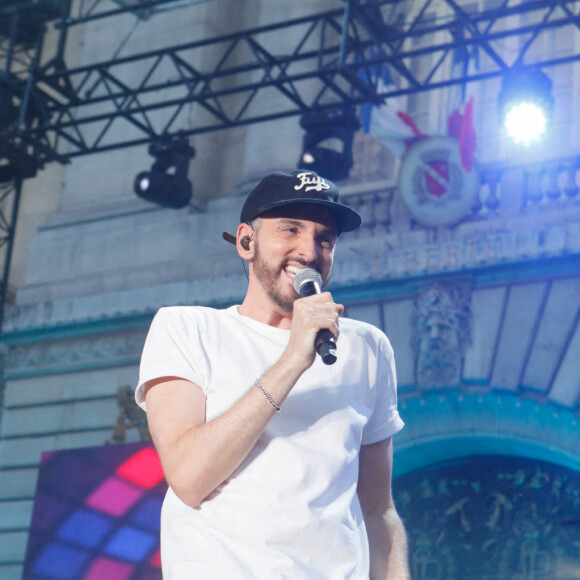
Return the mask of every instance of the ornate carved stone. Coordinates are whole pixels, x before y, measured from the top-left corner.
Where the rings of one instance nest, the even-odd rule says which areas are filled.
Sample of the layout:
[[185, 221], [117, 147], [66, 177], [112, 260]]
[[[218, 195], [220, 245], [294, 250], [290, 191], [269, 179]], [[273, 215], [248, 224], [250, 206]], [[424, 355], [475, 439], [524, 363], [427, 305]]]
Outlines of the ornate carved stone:
[[471, 456], [419, 470], [393, 479], [393, 492], [398, 511], [405, 524], [409, 541], [409, 556], [413, 580], [549, 580], [572, 578], [578, 562], [579, 544], [580, 474], [572, 469], [534, 459], [510, 456]]
[[118, 364], [120, 360], [125, 363], [137, 363], [146, 337], [147, 328], [85, 336], [81, 336], [13, 345], [9, 346], [6, 361], [6, 374], [10, 377], [25, 375], [39, 375], [48, 372], [66, 372], [72, 370], [88, 369], [97, 366], [101, 367], [105, 364]]
[[466, 350], [471, 343], [471, 326], [470, 293], [466, 287], [436, 283], [419, 295], [416, 301], [413, 317], [414, 330], [412, 344], [415, 356], [416, 380], [417, 387], [421, 388], [455, 386], [460, 383], [462, 364]]
[[409, 148], [403, 160], [399, 173], [399, 188], [401, 196], [414, 220], [428, 227], [434, 227], [454, 225], [466, 218], [478, 202], [480, 183], [478, 170], [475, 166], [465, 169], [458, 140], [448, 137], [433, 137], [419, 140]]
[[122, 443], [126, 441], [127, 429], [133, 428], [137, 428], [140, 436], [140, 441], [151, 441], [151, 436], [148, 428], [146, 414], [136, 403], [134, 396], [134, 388], [128, 385], [118, 387], [117, 397], [119, 412], [113, 431], [112, 439], [106, 442], [114, 444]]

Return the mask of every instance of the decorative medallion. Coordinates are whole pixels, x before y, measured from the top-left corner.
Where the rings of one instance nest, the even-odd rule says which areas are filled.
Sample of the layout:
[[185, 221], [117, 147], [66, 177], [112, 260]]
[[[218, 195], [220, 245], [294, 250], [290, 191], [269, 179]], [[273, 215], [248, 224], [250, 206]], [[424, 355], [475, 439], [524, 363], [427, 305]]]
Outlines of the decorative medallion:
[[458, 140], [450, 137], [435, 137], [422, 139], [410, 147], [403, 160], [399, 175], [399, 189], [402, 197], [413, 218], [421, 224], [433, 227], [454, 225], [468, 215], [477, 200], [479, 187], [479, 175], [474, 165], [469, 172], [462, 166], [460, 149]]

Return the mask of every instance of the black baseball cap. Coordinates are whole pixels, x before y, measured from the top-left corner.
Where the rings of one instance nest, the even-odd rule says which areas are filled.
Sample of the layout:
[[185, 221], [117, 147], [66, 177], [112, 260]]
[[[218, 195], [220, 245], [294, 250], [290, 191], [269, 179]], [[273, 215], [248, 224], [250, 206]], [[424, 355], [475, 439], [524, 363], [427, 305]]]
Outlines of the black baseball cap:
[[[248, 223], [267, 211], [277, 208], [300, 204], [313, 205], [329, 209], [335, 217], [339, 233], [352, 231], [358, 228], [362, 221], [360, 215], [349, 207], [339, 202], [339, 191], [335, 184], [310, 170], [299, 169], [289, 173], [277, 171], [266, 175], [249, 194], [242, 208], [240, 218], [240, 223]], [[225, 231], [223, 236], [228, 242], [235, 243], [235, 237]]]

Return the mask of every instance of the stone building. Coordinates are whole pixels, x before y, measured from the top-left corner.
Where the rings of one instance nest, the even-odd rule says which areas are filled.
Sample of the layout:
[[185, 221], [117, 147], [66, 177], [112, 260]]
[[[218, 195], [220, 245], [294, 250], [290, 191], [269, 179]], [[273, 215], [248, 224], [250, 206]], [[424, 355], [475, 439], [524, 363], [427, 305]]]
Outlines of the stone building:
[[[395, 438], [395, 493], [409, 532], [414, 579], [569, 579], [578, 576], [580, 529], [580, 438], [578, 428], [580, 381], [580, 240], [578, 64], [573, 60], [550, 69], [555, 106], [550, 132], [541, 144], [521, 150], [502, 134], [496, 115], [500, 78], [474, 84], [474, 125], [477, 138], [473, 187], [467, 175], [451, 196], [446, 208], [421, 201], [427, 187], [418, 172], [432, 153], [457, 166], [448, 137], [441, 137], [448, 97], [428, 92], [402, 98], [402, 103], [423, 131], [434, 130], [428, 153], [415, 150], [398, 159], [375, 134], [356, 133], [353, 145], [354, 165], [348, 178], [338, 183], [345, 201], [363, 215], [363, 227], [340, 238], [330, 289], [336, 300], [345, 304], [347, 316], [375, 324], [388, 334], [396, 354], [400, 410], [407, 427]], [[2, 413], [0, 417], [0, 578], [11, 580], [21, 577], [41, 452], [103, 445], [112, 441], [126, 387], [135, 385], [141, 349], [152, 317], [161, 306], [179, 304], [228, 306], [242, 300], [247, 277], [234, 249], [221, 239], [221, 232], [235, 230], [243, 197], [262, 174], [273, 169], [293, 170], [300, 156], [303, 132], [296, 116], [193, 136], [196, 154], [189, 168], [195, 201], [184, 209], [170, 209], [146, 202], [133, 194], [133, 177], [152, 163], [144, 145], [75, 158], [67, 165], [52, 163], [24, 183], [3, 331]], [[140, 19], [132, 12], [71, 30], [68, 38], [70, 67], [111, 58], [116, 50], [134, 54], [188, 40], [208, 38], [345, 6], [341, 0], [175, 1], [173, 7]], [[547, 54], [564, 61], [580, 52], [580, 33], [572, 27], [552, 27], [531, 57]], [[259, 94], [250, 107], [267, 110], [280, 95]], [[136, 428], [121, 429], [116, 440], [134, 442], [145, 435]], [[279, 55], [293, 47], [292, 37], [278, 33]], [[443, 0], [430, 8], [434, 21], [448, 14]], [[482, 0], [459, 5], [481, 10], [501, 3]], [[184, 118], [193, 127], [205, 113], [192, 109]], [[456, 210], [453, 194], [462, 200], [469, 186], [469, 205]], [[143, 424], [137, 414], [128, 427]], [[487, 62], [483, 55], [479, 65], [484, 73]], [[526, 18], [513, 13], [518, 25]]]

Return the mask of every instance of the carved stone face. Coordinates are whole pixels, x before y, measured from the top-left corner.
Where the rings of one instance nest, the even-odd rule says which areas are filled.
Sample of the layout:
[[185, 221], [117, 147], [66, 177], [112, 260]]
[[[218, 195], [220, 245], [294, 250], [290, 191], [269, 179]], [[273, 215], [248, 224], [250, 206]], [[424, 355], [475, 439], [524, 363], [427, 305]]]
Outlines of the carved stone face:
[[429, 349], [433, 350], [456, 349], [459, 345], [459, 329], [456, 320], [443, 318], [437, 313], [432, 313], [425, 322], [425, 335], [421, 343], [427, 343]]
[[459, 385], [464, 354], [469, 342], [469, 320], [470, 314], [465, 293], [456, 288], [448, 288], [437, 285], [429, 289], [418, 298], [414, 317], [415, 327], [413, 344], [416, 355], [416, 383], [419, 388], [450, 386]]
[[459, 384], [463, 353], [458, 347], [459, 343], [457, 330], [451, 325], [441, 323], [432, 319], [425, 327], [426, 333], [421, 339], [417, 364], [417, 387], [453, 386]]

